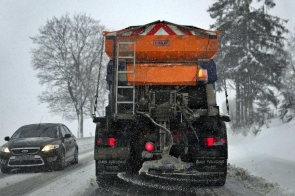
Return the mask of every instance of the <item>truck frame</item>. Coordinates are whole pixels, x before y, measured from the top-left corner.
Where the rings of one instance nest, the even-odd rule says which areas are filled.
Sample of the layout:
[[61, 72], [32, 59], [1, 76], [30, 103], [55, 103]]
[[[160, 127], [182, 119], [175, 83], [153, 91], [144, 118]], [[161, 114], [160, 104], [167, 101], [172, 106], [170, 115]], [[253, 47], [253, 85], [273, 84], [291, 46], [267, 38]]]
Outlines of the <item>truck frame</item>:
[[98, 117], [93, 113], [93, 121], [96, 125], [94, 152], [95, 167], [98, 186], [103, 186], [108, 179], [120, 172], [130, 172], [137, 174], [175, 175], [188, 177], [193, 180], [197, 179], [215, 185], [224, 185], [226, 180], [228, 153], [226, 123], [230, 121], [229, 116], [220, 114], [216, 101], [215, 84], [217, 80], [216, 65], [213, 59], [218, 50], [218, 31], [210, 31], [191, 26], [180, 25], [164, 21], [156, 21], [145, 25], [133, 26], [118, 31], [104, 32], [105, 42], [105, 51], [110, 60], [107, 66], [107, 74], [106, 78], [109, 92], [109, 105], [105, 108], [106, 116]]

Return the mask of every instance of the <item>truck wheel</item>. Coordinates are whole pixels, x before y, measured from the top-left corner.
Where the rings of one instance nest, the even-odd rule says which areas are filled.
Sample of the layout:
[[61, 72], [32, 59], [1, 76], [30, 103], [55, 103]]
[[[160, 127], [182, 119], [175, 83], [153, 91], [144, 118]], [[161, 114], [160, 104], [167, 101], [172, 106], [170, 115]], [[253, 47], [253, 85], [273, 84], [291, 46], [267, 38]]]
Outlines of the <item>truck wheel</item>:
[[227, 167], [226, 165], [224, 169], [223, 167], [223, 174], [220, 175], [218, 180], [215, 185], [218, 186], [224, 186], [226, 181], [227, 171]]
[[[222, 173], [224, 174], [220, 175], [219, 180], [216, 184], [218, 186], [224, 186], [225, 182], [226, 182], [227, 170], [227, 159], [225, 161], [224, 167], [223, 167], [221, 172], [224, 172]], [[221, 129], [221, 136], [227, 140], [227, 132], [225, 122], [222, 122]], [[227, 158], [227, 156], [228, 152], [228, 148], [226, 145], [226, 151], [225, 153]]]
[[116, 178], [117, 178], [117, 175], [115, 174], [98, 174], [96, 177], [96, 179], [98, 187], [103, 188], [110, 188], [108, 187], [113, 186], [114, 183]]
[[[219, 171], [223, 173], [224, 174], [219, 175], [218, 180], [215, 184], [217, 186], [224, 186], [226, 181], [227, 171], [227, 159], [224, 160], [225, 162], [223, 166]], [[227, 134], [226, 127], [224, 122], [222, 122], [221, 128], [220, 133], [221, 131], [221, 137], [226, 139], [227, 141]], [[228, 151], [227, 153], [228, 149], [226, 145], [226, 151], [225, 149], [224, 153], [226, 156], [227, 158]]]
[[133, 140], [130, 144], [130, 154], [129, 165], [131, 173], [135, 174], [139, 174], [138, 173], [142, 166], [143, 162], [141, 158], [140, 145], [136, 140]]
[[226, 181], [226, 177], [220, 177], [219, 181], [216, 181], [218, 182], [214, 185], [219, 186], [224, 186]]
[[135, 174], [139, 174], [139, 170], [141, 169], [142, 165], [143, 162], [141, 160], [137, 159], [130, 159], [130, 164], [129, 162], [131, 173]]

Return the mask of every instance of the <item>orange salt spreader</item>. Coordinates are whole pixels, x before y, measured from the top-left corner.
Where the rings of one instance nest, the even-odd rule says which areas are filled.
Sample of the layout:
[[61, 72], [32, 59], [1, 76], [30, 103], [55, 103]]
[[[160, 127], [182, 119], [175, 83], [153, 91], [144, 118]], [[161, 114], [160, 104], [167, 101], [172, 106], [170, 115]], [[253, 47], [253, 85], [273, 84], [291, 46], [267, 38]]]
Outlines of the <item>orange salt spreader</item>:
[[[209, 61], [215, 56], [218, 51], [218, 41], [217, 37], [220, 31], [211, 31], [202, 29], [192, 26], [179, 25], [164, 21], [157, 21], [145, 25], [137, 26], [131, 26], [121, 30], [108, 32], [104, 30], [105, 42], [105, 52], [111, 60], [118, 61], [123, 60], [126, 62], [125, 71], [135, 71], [135, 79], [133, 74], [127, 73], [127, 81], [130, 86], [135, 81], [135, 86], [146, 85], [183, 85], [194, 86], [199, 79], [201, 80], [199, 72], [201, 68], [198, 62]], [[119, 43], [126, 43], [124, 44], [117, 44]]]

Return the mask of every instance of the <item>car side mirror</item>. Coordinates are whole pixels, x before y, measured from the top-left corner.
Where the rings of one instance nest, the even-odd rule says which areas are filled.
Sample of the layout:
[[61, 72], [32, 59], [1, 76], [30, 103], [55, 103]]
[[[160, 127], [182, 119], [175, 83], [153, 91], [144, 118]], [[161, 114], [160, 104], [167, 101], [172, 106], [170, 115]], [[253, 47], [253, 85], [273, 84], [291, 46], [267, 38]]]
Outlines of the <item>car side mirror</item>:
[[4, 139], [5, 141], [9, 141], [10, 139], [9, 135], [8, 137], [7, 135]]
[[71, 138], [71, 134], [65, 134], [65, 138]]

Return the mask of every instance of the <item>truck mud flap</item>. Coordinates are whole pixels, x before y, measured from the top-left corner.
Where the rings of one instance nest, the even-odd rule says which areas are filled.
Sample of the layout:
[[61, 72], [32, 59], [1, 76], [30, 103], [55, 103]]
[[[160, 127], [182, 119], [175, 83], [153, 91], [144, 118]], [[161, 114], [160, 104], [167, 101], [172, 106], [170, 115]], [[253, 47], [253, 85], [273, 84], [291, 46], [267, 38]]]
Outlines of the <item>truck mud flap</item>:
[[215, 174], [218, 175], [227, 174], [224, 172], [228, 171], [226, 170], [227, 166], [227, 159], [225, 158], [219, 158], [209, 157], [211, 158], [199, 159], [195, 160], [194, 165], [194, 167], [197, 171], [202, 172], [207, 172], [213, 175]]
[[128, 160], [97, 160], [95, 161], [96, 165], [96, 175], [105, 174], [116, 174], [114, 173], [129, 171], [130, 169], [129, 165], [127, 161]]

